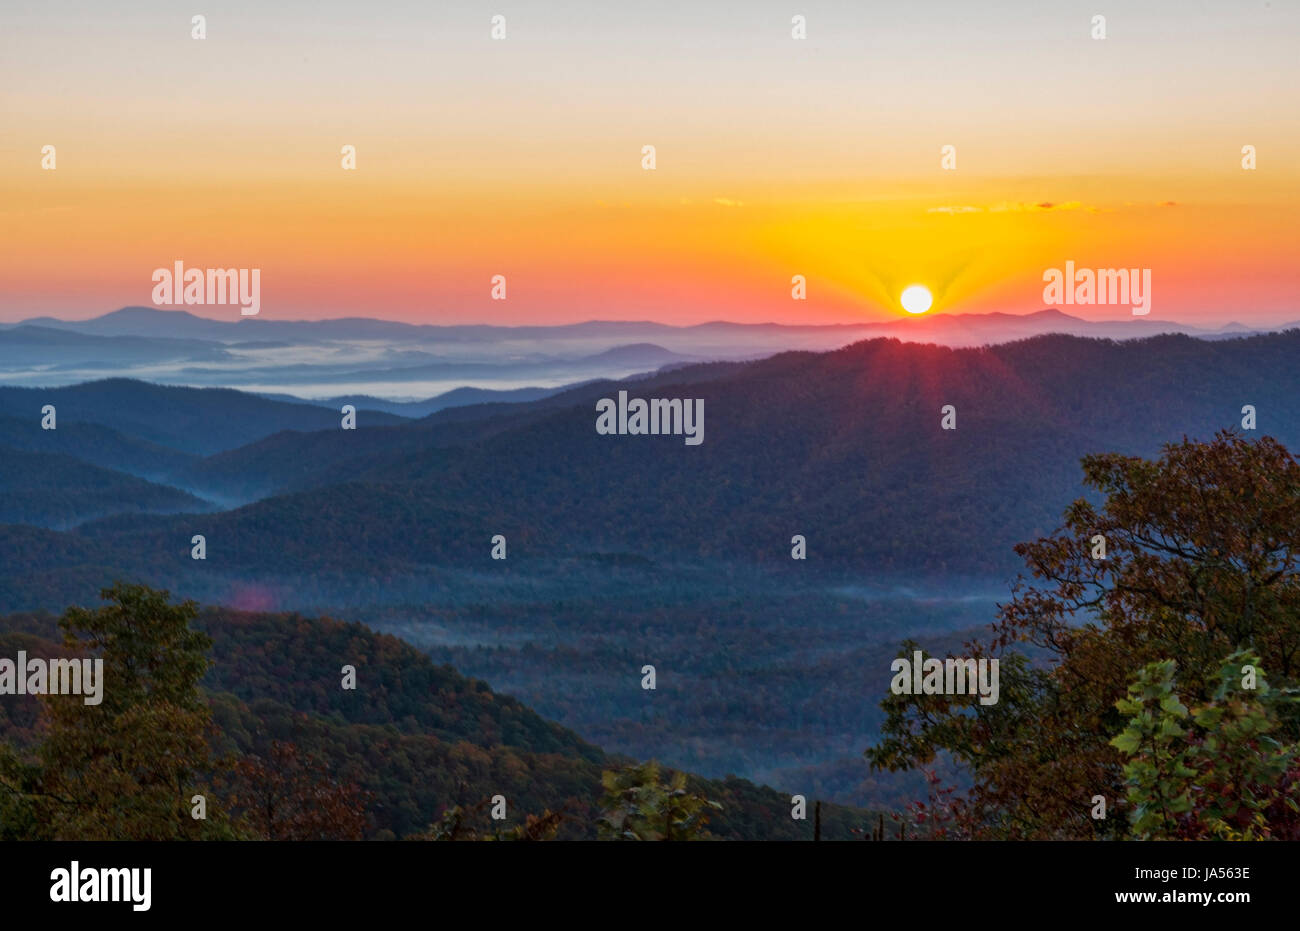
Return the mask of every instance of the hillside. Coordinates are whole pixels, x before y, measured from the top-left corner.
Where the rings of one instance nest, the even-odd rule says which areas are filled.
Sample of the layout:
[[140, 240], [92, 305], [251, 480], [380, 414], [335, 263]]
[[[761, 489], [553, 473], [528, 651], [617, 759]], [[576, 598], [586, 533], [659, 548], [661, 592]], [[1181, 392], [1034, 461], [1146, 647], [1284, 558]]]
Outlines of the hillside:
[[209, 503], [185, 492], [153, 483], [137, 477], [92, 465], [60, 453], [30, 452], [0, 445], [0, 522], [63, 529], [91, 519], [119, 513], [150, 512], [158, 513], [206, 511], [212, 509]]
[[[319, 430], [340, 428], [339, 413], [314, 406], [276, 401], [225, 388], [191, 388], [156, 385], [128, 379], [109, 379], [58, 388], [0, 387], [0, 412], [12, 421], [23, 423], [31, 430], [40, 430], [41, 409], [47, 404], [56, 406], [58, 421], [94, 423], [143, 441], [198, 455], [208, 455], [249, 443], [284, 429]], [[378, 411], [358, 411], [358, 427], [399, 424], [404, 418]], [[95, 449], [84, 450], [79, 457], [94, 463]]]
[[[211, 608], [202, 612], [197, 625], [213, 638], [212, 665], [205, 682], [220, 731], [219, 744], [232, 753], [264, 752], [271, 740], [291, 741], [304, 753], [326, 762], [332, 781], [354, 781], [373, 796], [366, 808], [369, 837], [401, 837], [425, 830], [445, 808], [505, 793], [516, 821], [524, 814], [563, 808], [570, 817], [560, 836], [594, 839], [601, 769], [620, 762], [516, 701], [425, 657], [407, 644], [359, 625], [292, 614], [247, 613]], [[735, 840], [810, 838], [811, 823], [791, 821], [788, 796], [738, 779], [694, 780], [693, 786], [725, 806], [710, 824], [717, 837]], [[35, 656], [64, 655], [55, 641], [55, 618], [45, 613], [0, 617], [0, 652], [10, 656], [20, 648]], [[0, 737], [24, 746], [37, 738], [37, 701], [30, 696], [15, 696], [0, 707]], [[849, 840], [851, 829], [870, 825], [870, 814], [832, 805], [824, 808], [824, 837]], [[357, 666], [357, 690], [340, 689], [339, 668], [345, 663]]]
[[[874, 697], [888, 686], [888, 658], [904, 636], [949, 649], [993, 618], [1021, 564], [1012, 547], [1051, 532], [1081, 490], [1079, 458], [1099, 451], [1152, 456], [1163, 442], [1240, 426], [1243, 404], [1256, 407], [1258, 433], [1300, 448], [1300, 414], [1290, 402], [1300, 388], [1300, 331], [1215, 341], [1173, 336], [1119, 343], [1058, 335], [962, 351], [877, 339], [829, 353], [790, 352], [755, 362], [691, 366], [641, 379], [583, 385], [531, 403], [492, 403], [442, 410], [420, 420], [358, 430], [282, 431], [183, 465], [167, 479], [211, 499], [259, 499], [227, 511], [189, 515], [117, 514], [65, 532], [0, 524], [0, 609], [56, 609], [120, 578], [138, 579], [205, 602], [255, 609], [340, 614], [402, 637], [419, 649], [522, 699], [531, 708], [609, 750], [715, 777], [736, 773], [795, 792], [817, 785], [854, 804], [893, 804], [909, 788], [869, 773], [860, 755], [881, 722]], [[600, 436], [595, 431], [595, 403], [622, 390], [641, 397], [705, 399], [704, 443], [688, 447], [680, 436]], [[628, 685], [630, 671], [657, 662], [663, 686], [650, 703]], [[807, 561], [789, 558], [794, 534], [806, 536]], [[206, 536], [207, 560], [191, 560], [192, 535]], [[957, 430], [940, 429], [941, 407], [955, 405]], [[508, 560], [489, 556], [496, 533], [508, 538]]]
[[[1052, 530], [1063, 503], [1078, 495], [1078, 458], [1097, 449], [1152, 454], [1163, 441], [1237, 425], [1244, 403], [1257, 407], [1260, 430], [1293, 444], [1300, 439], [1300, 416], [1287, 402], [1300, 388], [1300, 330], [1279, 334], [1213, 342], [1173, 336], [1121, 343], [1052, 336], [981, 349], [956, 350], [876, 339], [827, 354], [790, 353], [732, 368], [723, 376], [692, 381], [692, 367], [641, 382], [591, 384], [535, 403], [446, 410], [416, 423], [351, 436], [333, 428], [321, 434], [277, 436], [245, 451], [186, 467], [187, 482], [229, 465], [224, 482], [250, 494], [283, 487], [304, 489], [210, 517], [203, 524], [226, 555], [205, 570], [264, 577], [380, 566], [399, 574], [437, 565], [487, 566], [487, 538], [507, 533], [514, 559], [533, 559], [589, 548], [691, 558], [787, 563], [790, 536], [802, 532], [814, 543], [818, 568], [1003, 574], [1016, 565], [1010, 544]], [[644, 396], [704, 398], [705, 442], [693, 448], [677, 437], [605, 437], [594, 432], [594, 398], [614, 395], [619, 387]], [[76, 532], [121, 554], [132, 553], [170, 585], [185, 586], [188, 553], [176, 544], [198, 530], [189, 518], [146, 517], [97, 522]], [[957, 408], [957, 430], [940, 430], [940, 408], [947, 403]], [[23, 553], [4, 554], [23, 565]]]
[[146, 441], [99, 424], [60, 419], [56, 430], [39, 429], [39, 420], [0, 417], [0, 440], [7, 447], [32, 452], [57, 453], [78, 458], [92, 457], [93, 464], [151, 480], [165, 482], [167, 477], [200, 458], [196, 455]]

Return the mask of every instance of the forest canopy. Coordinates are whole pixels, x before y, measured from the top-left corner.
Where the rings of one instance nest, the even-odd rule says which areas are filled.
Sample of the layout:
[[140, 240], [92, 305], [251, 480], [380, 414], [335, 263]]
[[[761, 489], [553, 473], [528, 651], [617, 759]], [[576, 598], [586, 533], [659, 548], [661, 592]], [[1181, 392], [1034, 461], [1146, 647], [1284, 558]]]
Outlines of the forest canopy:
[[1208, 442], [1172, 442], [1156, 460], [1105, 453], [1082, 460], [1086, 484], [1105, 498], [1099, 505], [1081, 498], [1070, 505], [1056, 534], [1015, 547], [1027, 566], [985, 640], [967, 645], [971, 654], [1002, 656], [1002, 702], [986, 708], [964, 696], [891, 696], [882, 704], [888, 716], [880, 741], [865, 752], [873, 768], [925, 768], [941, 757], [956, 761], [971, 781], [969, 792], [939, 787], [914, 811], [931, 836], [1030, 839], [1094, 838], [1300, 838], [1297, 682], [1300, 669], [1300, 464], [1279, 442], [1222, 432]]

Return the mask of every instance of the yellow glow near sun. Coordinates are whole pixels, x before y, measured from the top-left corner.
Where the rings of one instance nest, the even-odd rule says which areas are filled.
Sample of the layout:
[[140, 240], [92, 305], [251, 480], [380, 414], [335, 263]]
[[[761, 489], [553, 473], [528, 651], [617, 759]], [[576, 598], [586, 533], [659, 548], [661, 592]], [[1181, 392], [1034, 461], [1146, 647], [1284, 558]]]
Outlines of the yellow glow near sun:
[[911, 285], [902, 292], [900, 302], [904, 310], [912, 314], [920, 314], [929, 310], [932, 305], [932, 296], [928, 289], [921, 285]]

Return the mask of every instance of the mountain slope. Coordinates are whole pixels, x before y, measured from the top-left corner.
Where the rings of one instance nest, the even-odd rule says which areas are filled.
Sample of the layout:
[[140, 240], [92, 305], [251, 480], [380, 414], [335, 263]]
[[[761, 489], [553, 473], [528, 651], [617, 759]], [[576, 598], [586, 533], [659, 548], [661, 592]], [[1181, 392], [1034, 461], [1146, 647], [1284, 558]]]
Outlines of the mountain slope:
[[167, 476], [196, 461], [198, 456], [129, 436], [99, 424], [60, 419], [53, 430], [41, 429], [39, 417], [18, 418], [0, 416], [0, 443], [10, 448], [34, 452], [58, 453], [75, 457], [92, 464], [155, 481], [166, 481]]
[[[495, 533], [508, 535], [512, 562], [583, 551], [616, 550], [668, 558], [756, 561], [789, 568], [790, 536], [804, 533], [815, 555], [809, 566], [859, 572], [929, 571], [1003, 575], [1018, 565], [1010, 546], [1054, 529], [1063, 505], [1080, 493], [1079, 457], [1099, 450], [1151, 455], [1165, 441], [1236, 426], [1244, 404], [1256, 405], [1260, 430], [1300, 447], [1300, 413], [1290, 401], [1300, 389], [1300, 331], [1223, 342], [1174, 336], [1122, 343], [1053, 336], [969, 351], [875, 339], [827, 354], [789, 353], [727, 369], [721, 377], [692, 382], [693, 367], [621, 386], [635, 396], [705, 399], [704, 443], [688, 447], [681, 436], [598, 436], [593, 398], [617, 395], [618, 384], [594, 384], [528, 405], [508, 405], [500, 422], [459, 408], [392, 431], [393, 447], [377, 442], [369, 459], [333, 459], [332, 485], [312, 487], [203, 519], [225, 554], [204, 571], [265, 577], [382, 566], [397, 575], [440, 565], [492, 568], [486, 541]], [[163, 517], [119, 518], [90, 524], [76, 532], [120, 554], [135, 554], [174, 584], [193, 577], [184, 547], [195, 521]], [[259, 467], [282, 479], [294, 458], [316, 460], [323, 443], [337, 448], [352, 440], [285, 437]], [[422, 442], [418, 434], [453, 423], [466, 433]], [[956, 407], [957, 430], [941, 430], [941, 407]]]
[[[272, 740], [292, 741], [303, 754], [325, 761], [332, 780], [355, 783], [372, 795], [367, 811], [370, 837], [400, 837], [423, 831], [449, 806], [473, 804], [501, 793], [507, 797], [512, 824], [528, 813], [563, 809], [567, 818], [561, 837], [594, 838], [602, 768], [627, 761], [607, 754], [514, 699], [441, 665], [394, 637], [326, 618], [206, 609], [195, 624], [212, 636], [211, 666], [203, 684], [210, 696], [222, 750], [265, 754]], [[812, 825], [790, 820], [788, 795], [738, 779], [708, 780], [692, 778], [692, 787], [724, 805], [711, 822], [712, 833], [727, 840], [808, 839]], [[0, 616], [0, 651], [9, 656], [22, 649], [35, 656], [61, 655], [51, 614]], [[39, 739], [37, 699], [22, 695], [0, 706], [0, 737], [26, 746]], [[847, 839], [870, 822], [870, 814], [834, 805], [823, 806], [823, 835], [828, 839]], [[356, 666], [357, 689], [341, 689], [340, 666]]]
[[[128, 379], [109, 379], [58, 388], [28, 388], [0, 387], [0, 413], [39, 426], [43, 406], [54, 404], [59, 421], [92, 422], [147, 442], [194, 454], [206, 455], [243, 445], [284, 429], [324, 430], [340, 428], [341, 415], [337, 412], [302, 404], [275, 401], [230, 389], [161, 386]], [[358, 411], [358, 427], [390, 425], [402, 422], [403, 418], [383, 412]]]
[[[313, 432], [287, 431], [190, 463], [170, 475], [174, 482], [202, 493], [246, 502], [271, 494], [363, 480], [385, 481], [384, 471], [395, 468], [407, 475], [397, 462], [411, 460], [423, 474], [442, 469], [445, 454], [431, 451], [467, 446], [546, 416], [552, 411], [592, 402], [617, 388], [617, 382], [600, 380], [550, 392], [532, 403], [489, 401], [443, 408], [417, 421], [357, 433], [332, 429]], [[742, 363], [716, 363], [691, 366], [682, 371], [641, 376], [633, 380], [644, 390], [654, 390], [658, 385], [713, 380], [738, 371]]]
[[0, 446], [0, 523], [26, 524], [50, 528], [66, 528], [88, 520], [114, 514], [148, 512], [162, 513], [207, 511], [211, 507], [207, 502], [185, 492], [90, 464], [64, 454], [32, 452]]

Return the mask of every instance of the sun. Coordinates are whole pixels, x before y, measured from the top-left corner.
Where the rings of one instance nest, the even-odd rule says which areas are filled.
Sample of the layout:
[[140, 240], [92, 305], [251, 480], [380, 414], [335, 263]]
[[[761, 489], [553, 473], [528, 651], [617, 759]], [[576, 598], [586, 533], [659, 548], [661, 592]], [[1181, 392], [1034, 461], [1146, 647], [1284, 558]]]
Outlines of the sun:
[[932, 296], [929, 290], [921, 285], [911, 285], [904, 289], [900, 297], [900, 302], [904, 310], [912, 314], [923, 314], [932, 307]]

